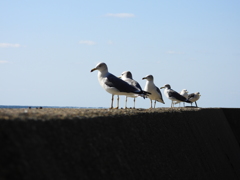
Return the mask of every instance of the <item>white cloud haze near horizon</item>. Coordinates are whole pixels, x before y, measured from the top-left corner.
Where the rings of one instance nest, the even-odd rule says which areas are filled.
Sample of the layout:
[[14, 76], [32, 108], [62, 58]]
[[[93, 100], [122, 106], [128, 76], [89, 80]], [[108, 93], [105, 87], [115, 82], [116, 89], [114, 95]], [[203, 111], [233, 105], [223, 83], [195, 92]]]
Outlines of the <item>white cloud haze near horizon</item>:
[[20, 44], [16, 44], [15, 42], [15, 44], [7, 43], [0, 43], [0, 48], [17, 48], [21, 46]]
[[0, 64], [4, 64], [9, 62], [8, 61], [0, 60]]
[[[1, 86], [0, 105], [60, 106], [95, 107], [110, 107], [111, 95], [103, 90], [97, 81], [97, 72], [89, 72], [100, 62], [105, 62], [110, 72], [117, 76], [121, 75], [122, 71], [131, 70], [134, 79], [144, 88], [146, 82], [141, 78], [149, 74], [154, 75], [154, 82], [159, 88], [166, 84], [170, 84], [174, 90], [179, 92], [183, 89], [187, 89], [191, 93], [199, 91], [202, 95], [197, 104], [201, 107], [240, 107], [239, 89], [240, 65], [240, 2], [236, 0], [230, 1], [199, 1], [190, 3], [186, 0], [180, 1], [155, 1], [151, 0], [145, 2], [120, 0], [114, 1], [101, 0], [81, 1], [73, 0], [54, 3], [53, 1], [25, 2], [14, 0], [12, 1], [0, 1], [1, 10], [0, 15], [1, 24], [0, 45], [0, 77]], [[150, 108], [150, 100], [138, 97], [136, 101], [136, 108]], [[156, 107], [170, 107], [171, 102], [164, 95], [161, 90], [165, 104], [157, 103]], [[120, 106], [124, 107], [125, 97], [120, 96]], [[131, 107], [134, 99], [128, 98], [128, 106]]]

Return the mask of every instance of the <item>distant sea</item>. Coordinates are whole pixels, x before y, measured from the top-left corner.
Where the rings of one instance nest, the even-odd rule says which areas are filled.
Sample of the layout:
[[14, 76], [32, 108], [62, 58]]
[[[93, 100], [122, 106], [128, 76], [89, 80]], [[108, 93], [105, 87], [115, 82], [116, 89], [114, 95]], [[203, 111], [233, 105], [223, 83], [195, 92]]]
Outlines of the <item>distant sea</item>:
[[17, 105], [0, 105], [0, 109], [6, 108], [11, 109], [27, 108], [27, 109], [32, 108], [32, 109], [47, 108], [63, 108], [78, 109], [104, 109], [104, 107], [83, 107], [67, 106], [33, 106]]

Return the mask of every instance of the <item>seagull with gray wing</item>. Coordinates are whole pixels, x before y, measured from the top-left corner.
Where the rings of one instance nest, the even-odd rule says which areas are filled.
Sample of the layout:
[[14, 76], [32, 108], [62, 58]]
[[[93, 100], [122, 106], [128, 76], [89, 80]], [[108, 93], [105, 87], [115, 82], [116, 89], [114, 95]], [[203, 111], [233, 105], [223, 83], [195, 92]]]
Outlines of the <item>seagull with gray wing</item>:
[[154, 109], [156, 105], [156, 101], [160, 102], [164, 104], [165, 104], [164, 100], [163, 100], [161, 92], [159, 88], [154, 84], [153, 79], [154, 79], [152, 75], [147, 75], [147, 76], [142, 78], [143, 80], [145, 79], [147, 80], [146, 83], [144, 90], [151, 93], [152, 94], [150, 94], [147, 96], [150, 100], [151, 104], [150, 108], [152, 108], [152, 100], [155, 100], [154, 105]]
[[[183, 89], [179, 94], [186, 98], [187, 100], [188, 96], [188, 91], [185, 89]], [[176, 102], [174, 103], [177, 104], [179, 103], [179, 106], [181, 102]], [[183, 102], [183, 103], [185, 107], [185, 102]]]
[[[98, 79], [100, 84], [108, 93], [112, 94], [112, 98], [110, 110], [111, 108], [112, 110], [113, 106], [114, 95], [131, 95], [138, 94], [144, 97], [149, 93], [132, 86], [126, 82], [119, 78], [108, 72], [108, 68], [106, 64], [102, 62], [100, 63], [98, 63], [95, 68], [92, 69], [91, 72], [98, 70]], [[116, 109], [120, 108], [117, 105]], [[119, 103], [119, 100], [118, 101]]]
[[[142, 89], [139, 83], [133, 79], [132, 74], [130, 71], [124, 71], [121, 75], [121, 77], [120, 78], [132, 86], [133, 86], [141, 91]], [[134, 100], [134, 104], [133, 108], [135, 109], [135, 105], [136, 97], [140, 96], [139, 94], [136, 94], [132, 95], [126, 95], [125, 105], [125, 109], [127, 109], [127, 99], [128, 97], [132, 97]]]
[[188, 95], [188, 99], [190, 102], [192, 107], [192, 103], [195, 102], [196, 107], [198, 107], [196, 102], [200, 97], [201, 96], [200, 92], [195, 92], [197, 93], [192, 93]]
[[166, 86], [161, 87], [161, 89], [165, 88], [164, 93], [166, 97], [172, 101], [171, 106], [172, 108], [174, 105], [175, 100], [177, 102], [184, 102], [191, 103], [188, 99], [181, 95], [177, 92], [171, 89], [171, 86], [168, 84], [164, 85]]

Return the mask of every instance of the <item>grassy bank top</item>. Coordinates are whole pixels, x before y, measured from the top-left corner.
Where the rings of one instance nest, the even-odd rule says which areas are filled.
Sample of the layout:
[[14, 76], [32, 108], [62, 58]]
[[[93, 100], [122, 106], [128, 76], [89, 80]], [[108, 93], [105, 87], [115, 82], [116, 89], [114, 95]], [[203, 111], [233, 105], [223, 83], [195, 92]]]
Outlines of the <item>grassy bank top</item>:
[[0, 120], [41, 120], [62, 119], [83, 119], [99, 117], [119, 116], [140, 115], [138, 114], [153, 113], [169, 113], [187, 111], [198, 111], [202, 109], [198, 108], [167, 108], [145, 109], [78, 109], [58, 108], [46, 108], [42, 109], [0, 109]]

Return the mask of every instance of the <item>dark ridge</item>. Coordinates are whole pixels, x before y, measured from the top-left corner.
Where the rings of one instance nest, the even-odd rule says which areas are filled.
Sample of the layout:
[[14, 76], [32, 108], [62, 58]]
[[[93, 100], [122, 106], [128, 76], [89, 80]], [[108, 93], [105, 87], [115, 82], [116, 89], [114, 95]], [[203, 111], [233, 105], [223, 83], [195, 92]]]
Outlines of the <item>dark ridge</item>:
[[44, 109], [11, 110], [0, 110], [0, 180], [70, 180], [74, 179], [89, 180], [95, 179], [114, 180], [123, 180], [179, 179], [223, 179], [240, 180], [240, 172], [239, 121], [240, 109], [201, 109], [181, 108], [172, 110], [168, 108], [149, 110], [140, 109], [136, 110], [86, 110], [80, 109], [76, 110]]

